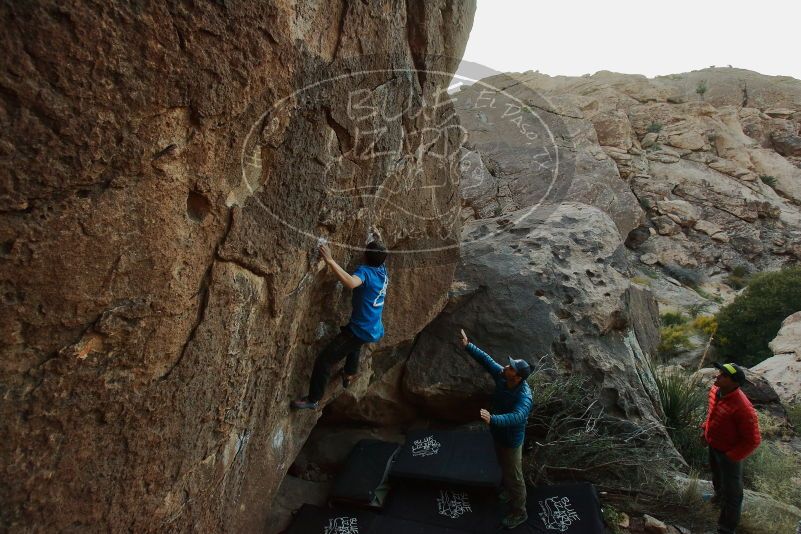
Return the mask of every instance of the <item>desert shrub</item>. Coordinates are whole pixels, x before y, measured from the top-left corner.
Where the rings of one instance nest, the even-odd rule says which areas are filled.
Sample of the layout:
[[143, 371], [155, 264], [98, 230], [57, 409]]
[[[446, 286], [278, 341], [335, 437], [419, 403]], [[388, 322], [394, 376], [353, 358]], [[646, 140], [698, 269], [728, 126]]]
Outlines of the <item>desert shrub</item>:
[[687, 317], [679, 312], [666, 312], [660, 315], [662, 326], [672, 326], [679, 325], [687, 323]]
[[699, 427], [704, 417], [704, 411], [706, 404], [706, 395], [703, 389], [699, 387], [698, 380], [685, 372], [680, 370], [655, 370], [652, 364], [652, 370], [657, 388], [663, 413], [663, 422], [677, 450], [691, 466], [699, 468], [706, 464], [707, 455], [706, 448], [700, 442], [699, 438], [700, 432]]
[[697, 85], [695, 92], [703, 99], [704, 96], [708, 89], [707, 83], [706, 80], [700, 80]]
[[611, 505], [604, 504], [601, 509], [604, 522], [608, 529], [613, 534], [623, 534], [621, 528], [619, 525], [624, 515]]
[[777, 510], [776, 506], [767, 507], [755, 506], [746, 506], [743, 510], [737, 532], [741, 534], [759, 534], [798, 533], [798, 529], [799, 518], [789, 511], [785, 509]]
[[647, 133], [660, 133], [663, 127], [662, 123], [655, 121], [649, 124], [646, 129]]
[[772, 188], [776, 187], [777, 181], [777, 180], [774, 176], [770, 175], [760, 175], [760, 180], [765, 184]]
[[668, 275], [685, 285], [694, 288], [703, 282], [704, 278], [703, 274], [699, 271], [695, 269], [683, 267], [676, 264], [668, 264], [664, 266], [664, 268]]
[[738, 290], [742, 289], [748, 285], [750, 273], [747, 267], [742, 265], [737, 265], [725, 279], [725, 283], [733, 289]]
[[682, 352], [691, 349], [693, 345], [689, 338], [689, 327], [685, 324], [679, 325], [667, 326], [660, 328], [660, 342], [657, 348], [657, 352], [663, 361], [676, 357]]
[[768, 442], [763, 444], [745, 461], [743, 474], [746, 487], [768, 494], [781, 501], [797, 506], [801, 506], [801, 461], [796, 454], [775, 443]]
[[709, 336], [715, 333], [717, 329], [717, 322], [714, 316], [708, 315], [700, 315], [695, 317], [691, 323], [692, 328], [701, 333], [707, 336]]
[[797, 403], [791, 404], [786, 407], [787, 417], [790, 423], [794, 428], [795, 434], [801, 434], [801, 402], [795, 402]]
[[526, 456], [526, 474], [531, 483], [550, 482], [557, 479], [579, 477], [586, 480], [603, 480], [610, 483], [616, 482], [628, 485], [646, 481], [655, 471], [664, 470], [672, 459], [659, 446], [654, 425], [624, 420], [608, 415], [600, 401], [601, 394], [600, 387], [587, 376], [538, 365], [529, 380], [537, 409], [533, 411], [528, 423], [527, 432], [528, 440], [536, 446], [534, 453]]
[[783, 320], [792, 313], [801, 309], [801, 265], [777, 271], [753, 276], [749, 285], [732, 303], [721, 309], [717, 316], [718, 328], [715, 342], [717, 353], [721, 359], [738, 363], [750, 367], [773, 355], [767, 344], [775, 337]]
[[688, 306], [687, 309], [688, 313], [691, 318], [696, 318], [708, 307], [708, 303], [704, 302], [697, 302], [699, 303], [694, 303]]
[[785, 429], [784, 425], [782, 420], [760, 411], [757, 411], [758, 421], [760, 432], [763, 439], [780, 437]]

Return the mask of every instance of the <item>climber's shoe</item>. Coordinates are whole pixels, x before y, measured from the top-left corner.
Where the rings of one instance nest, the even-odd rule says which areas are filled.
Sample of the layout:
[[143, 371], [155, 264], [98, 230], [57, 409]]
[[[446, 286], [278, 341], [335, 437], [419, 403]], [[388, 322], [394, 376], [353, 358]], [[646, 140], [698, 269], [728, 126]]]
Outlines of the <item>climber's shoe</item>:
[[502, 523], [503, 527], [507, 529], [513, 529], [527, 521], [528, 517], [527, 513], [525, 512], [521, 514], [514, 514], [508, 515], [502, 519]]
[[292, 401], [291, 407], [297, 409], [317, 409], [319, 406], [319, 402], [315, 401], [310, 401], [307, 396], [299, 400]]

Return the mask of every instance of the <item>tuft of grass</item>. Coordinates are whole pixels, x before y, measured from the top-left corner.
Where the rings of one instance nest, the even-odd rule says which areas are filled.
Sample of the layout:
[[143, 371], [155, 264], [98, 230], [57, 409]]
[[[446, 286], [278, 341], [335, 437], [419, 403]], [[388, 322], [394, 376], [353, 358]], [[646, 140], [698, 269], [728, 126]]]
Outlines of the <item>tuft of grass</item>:
[[619, 525], [623, 517], [623, 514], [611, 505], [605, 504], [602, 507], [602, 514], [604, 522], [609, 530], [614, 534], [622, 534], [623, 532]]
[[765, 509], [758, 506], [751, 506], [743, 509], [739, 525], [737, 531], [742, 534], [764, 534], [791, 533], [798, 532], [798, 518], [791, 514], [778, 512], [775, 508]]
[[691, 290], [692, 289], [700, 296], [705, 299], [713, 301], [717, 303], [722, 303], [723, 299], [718, 295], [714, 295], [708, 292], [702, 288], [698, 286], [691, 286]]
[[781, 436], [783, 432], [783, 422], [779, 419], [761, 411], [757, 411], [758, 421], [761, 435], [763, 439], [770, 438], [775, 438]]
[[733, 289], [738, 290], [742, 289], [748, 285], [750, 273], [747, 267], [743, 265], [737, 265], [725, 279], [725, 283]]
[[706, 80], [700, 80], [697, 85], [695, 92], [703, 99], [706, 92], [707, 92], [708, 88]]
[[699, 387], [699, 380], [683, 371], [673, 369], [669, 370], [655, 370], [652, 364], [652, 370], [657, 388], [663, 413], [663, 422], [676, 448], [688, 464], [696, 468], [700, 468], [705, 465], [707, 458], [706, 448], [699, 440], [699, 427], [703, 419], [706, 402], [706, 395], [703, 389]]
[[776, 499], [795, 506], [801, 506], [801, 460], [794, 453], [775, 443], [764, 443], [745, 461], [743, 475], [746, 486], [757, 491], [770, 495]]
[[774, 189], [777, 183], [777, 179], [774, 176], [770, 175], [760, 175], [760, 180], [765, 184]]
[[695, 319], [708, 307], [708, 303], [704, 302], [700, 302], [698, 303], [693, 303], [687, 307], [687, 311], [691, 318]]
[[646, 129], [647, 134], [648, 133], [660, 133], [663, 128], [663, 124], [657, 121], [654, 121], [649, 124]]
[[787, 406], [786, 409], [787, 417], [794, 430], [797, 434], [801, 434], [801, 402], [797, 402]]
[[660, 315], [661, 322], [663, 326], [673, 326], [685, 324], [688, 322], [688, 318], [680, 312], [666, 312]]

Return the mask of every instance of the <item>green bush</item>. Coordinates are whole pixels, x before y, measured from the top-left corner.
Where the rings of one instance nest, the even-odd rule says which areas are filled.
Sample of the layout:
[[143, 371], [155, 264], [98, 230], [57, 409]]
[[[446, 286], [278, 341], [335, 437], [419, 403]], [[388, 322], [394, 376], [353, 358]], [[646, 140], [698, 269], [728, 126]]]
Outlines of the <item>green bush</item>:
[[601, 511], [604, 522], [609, 530], [613, 534], [622, 534], [620, 523], [624, 515], [611, 505], [607, 504], [603, 504]]
[[700, 80], [702, 81], [699, 81], [696, 87], [696, 91], [695, 92], [703, 99], [704, 96], [708, 89], [707, 84], [705, 80]]
[[777, 179], [773, 176], [769, 175], [760, 175], [760, 180], [765, 184], [772, 188], [774, 188], [775, 187], [777, 183]]
[[732, 303], [720, 310], [717, 316], [718, 327], [715, 342], [720, 359], [734, 362], [750, 367], [773, 355], [767, 344], [775, 337], [783, 320], [791, 314], [801, 309], [801, 265], [775, 272], [765, 273], [753, 276], [749, 285]]
[[801, 436], [801, 402], [797, 402], [786, 407], [787, 417], [790, 423], [793, 427], [796, 434]]
[[689, 338], [689, 328], [685, 323], [680, 325], [667, 326], [660, 328], [660, 342], [657, 348], [658, 353], [663, 362], [677, 356], [682, 352], [691, 349], [693, 345]]
[[654, 121], [656, 122], [652, 122], [648, 125], [646, 129], [647, 133], [658, 133], [662, 131], [663, 125], [659, 122]]
[[747, 267], [738, 264], [725, 279], [725, 283], [733, 289], [738, 290], [742, 289], [748, 285], [750, 274]]
[[688, 320], [686, 316], [679, 312], [666, 312], [660, 315], [662, 326], [674, 326], [683, 324], [687, 323]]
[[694, 303], [688, 306], [687, 310], [691, 318], [695, 318], [699, 316], [708, 306], [708, 302], [697, 302], [699, 303]]

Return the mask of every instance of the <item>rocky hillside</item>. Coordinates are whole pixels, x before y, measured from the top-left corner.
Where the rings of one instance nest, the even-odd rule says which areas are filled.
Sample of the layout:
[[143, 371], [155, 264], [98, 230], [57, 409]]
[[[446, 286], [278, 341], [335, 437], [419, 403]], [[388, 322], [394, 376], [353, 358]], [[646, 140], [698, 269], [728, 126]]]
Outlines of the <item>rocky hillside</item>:
[[[614, 182], [623, 191], [587, 199], [615, 218], [633, 258], [638, 259], [661, 303], [669, 307], [682, 307], [704, 300], [712, 310], [720, 299], [730, 298], [732, 288], [726, 285], [727, 276], [735, 269], [747, 272], [771, 271], [801, 258], [801, 81], [785, 77], [773, 77], [733, 68], [711, 68], [689, 73], [653, 78], [604, 72], [582, 77], [551, 77], [532, 72], [502, 76], [498, 88], [523, 86], [537, 97], [527, 99], [533, 114], [550, 123], [552, 114], [572, 124], [578, 161], [591, 161], [593, 165], [577, 166], [572, 183], [586, 181], [593, 184]], [[500, 169], [494, 173], [499, 184], [515, 184], [516, 177], [502, 157], [483, 151], [482, 158]], [[500, 211], [514, 209], [515, 193], [505, 196]], [[621, 222], [635, 221], [643, 215], [635, 229]], [[620, 200], [635, 195], [638, 205]], [[702, 288], [702, 292], [687, 291], [688, 284]]]
[[377, 231], [395, 251], [438, 250], [406, 270], [401, 255], [395, 264], [386, 315], [393, 328], [378, 350], [406, 345], [443, 307], [458, 253], [455, 239], [457, 166], [425, 154], [437, 142], [440, 154], [457, 153], [462, 140], [449, 133], [450, 104], [434, 104], [450, 78], [425, 71], [453, 72], [469, 35], [475, 2], [444, 0], [431, 2], [275, 1], [192, 3], [6, 3], [2, 8], [4, 61], [0, 73], [0, 146], [3, 181], [0, 185], [0, 330], [2, 337], [0, 530], [28, 527], [47, 530], [255, 532], [263, 528], [272, 496], [316, 421], [314, 414], [289, 414], [289, 399], [303, 393], [313, 357], [349, 309], [348, 299], [325, 273], [315, 254], [317, 236], [327, 237], [341, 263], [353, 266], [369, 232]]

